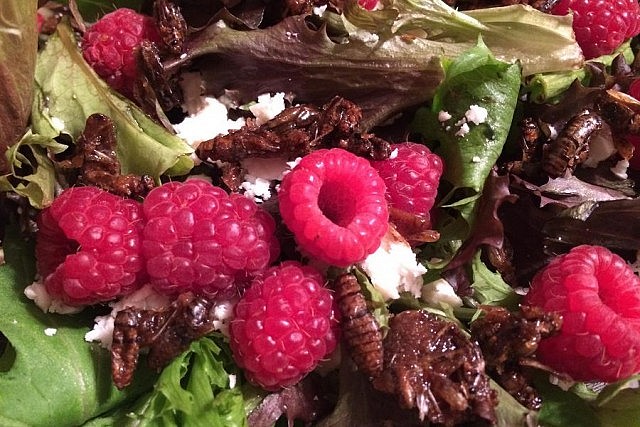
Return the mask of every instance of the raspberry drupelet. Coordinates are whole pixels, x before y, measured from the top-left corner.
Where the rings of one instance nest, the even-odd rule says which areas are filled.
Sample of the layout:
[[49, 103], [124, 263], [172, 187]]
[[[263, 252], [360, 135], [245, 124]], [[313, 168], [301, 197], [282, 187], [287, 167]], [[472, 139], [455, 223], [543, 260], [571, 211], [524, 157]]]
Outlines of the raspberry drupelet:
[[622, 258], [603, 247], [583, 245], [574, 248], [568, 253], [557, 257], [534, 277], [530, 290], [524, 300], [524, 304], [540, 307], [549, 312], [559, 312], [563, 318], [560, 334], [542, 340], [537, 353], [541, 361], [579, 381], [596, 381], [613, 382], [640, 372], [640, 280]]
[[235, 315], [230, 325], [230, 344], [234, 359], [251, 382], [267, 390], [275, 390], [295, 384], [316, 367], [319, 361], [328, 355], [335, 349], [338, 338], [338, 323], [332, 294], [324, 285], [325, 281], [322, 275], [315, 269], [295, 261], [287, 261], [278, 266], [273, 267], [255, 279], [235, 307]]
[[222, 189], [202, 179], [193, 178], [183, 182], [169, 182], [152, 190], [143, 201], [143, 208], [146, 221], [143, 234], [142, 252], [146, 261], [146, 268], [152, 284], [159, 293], [174, 294], [187, 291], [213, 296], [230, 289], [245, 279], [267, 268], [279, 255], [279, 243], [275, 236], [275, 220], [253, 201], [237, 193], [228, 194]]
[[142, 225], [142, 209], [138, 202], [119, 197], [94, 187], [75, 187], [66, 190], [47, 208], [42, 211], [38, 219], [38, 230], [36, 246], [36, 255], [38, 270], [43, 279], [48, 293], [66, 304], [74, 306], [88, 305], [111, 300], [136, 290], [144, 278], [143, 263], [140, 252]]
[[306, 156], [283, 178], [278, 195], [280, 211], [284, 223], [293, 232], [296, 242], [309, 255], [331, 265], [345, 267], [362, 260], [377, 249], [388, 227], [388, 210], [385, 198], [385, 183], [367, 160], [340, 148], [318, 150]]
[[82, 38], [81, 46], [83, 57], [99, 76], [103, 78], [113, 89], [128, 97], [132, 96], [134, 84], [140, 72], [137, 59], [137, 51], [142, 41], [147, 40], [159, 43], [160, 37], [153, 17], [140, 14], [129, 8], [120, 8], [105, 15], [87, 29]]

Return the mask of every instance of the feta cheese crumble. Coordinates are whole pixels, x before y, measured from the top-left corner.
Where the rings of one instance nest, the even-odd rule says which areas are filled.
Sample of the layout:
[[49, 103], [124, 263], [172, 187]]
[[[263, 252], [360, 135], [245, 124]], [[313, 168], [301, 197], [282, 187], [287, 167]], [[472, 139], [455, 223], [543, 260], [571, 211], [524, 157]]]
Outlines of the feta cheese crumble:
[[257, 203], [270, 199], [272, 195], [271, 190], [272, 181], [281, 181], [285, 173], [290, 169], [289, 162], [281, 158], [249, 158], [242, 160], [241, 165], [246, 172], [244, 178], [244, 182], [240, 183], [240, 188], [244, 190], [244, 195], [255, 200]]
[[474, 104], [470, 106], [468, 110], [465, 113], [465, 117], [467, 122], [471, 122], [477, 125], [486, 122], [488, 115], [488, 111], [483, 107]]
[[55, 328], [46, 328], [44, 331], [44, 333], [45, 335], [50, 337], [56, 335], [57, 331], [57, 329]]
[[439, 279], [432, 282], [425, 284], [423, 288], [422, 287], [421, 297], [426, 303], [433, 307], [438, 308], [442, 305], [447, 305], [453, 307], [460, 307], [464, 304], [462, 300], [456, 293], [452, 286], [444, 279]]
[[379, 247], [375, 252], [371, 254], [360, 263], [360, 267], [368, 276], [372, 284], [382, 295], [387, 300], [400, 298], [399, 293], [405, 291], [412, 293], [416, 298], [420, 297], [423, 284], [422, 275], [427, 272], [427, 268], [417, 262], [416, 255], [408, 243], [391, 225]]
[[[473, 104], [468, 109], [464, 114], [464, 116], [455, 122], [453, 126], [458, 128], [454, 134], [455, 136], [462, 137], [466, 136], [470, 131], [470, 124], [479, 125], [486, 122], [488, 115], [488, 111], [483, 107]], [[438, 120], [447, 131], [451, 130], [452, 126], [445, 123], [452, 119], [452, 115], [445, 111], [440, 111], [438, 114]]]
[[257, 125], [262, 125], [275, 117], [285, 109], [284, 93], [280, 92], [272, 96], [268, 93], [259, 95], [255, 104], [249, 106], [249, 111], [255, 116]]
[[25, 288], [24, 293], [27, 298], [31, 300], [45, 313], [73, 314], [82, 311], [83, 307], [74, 307], [65, 304], [60, 300], [51, 296], [48, 292], [43, 282], [39, 280], [37, 280]]

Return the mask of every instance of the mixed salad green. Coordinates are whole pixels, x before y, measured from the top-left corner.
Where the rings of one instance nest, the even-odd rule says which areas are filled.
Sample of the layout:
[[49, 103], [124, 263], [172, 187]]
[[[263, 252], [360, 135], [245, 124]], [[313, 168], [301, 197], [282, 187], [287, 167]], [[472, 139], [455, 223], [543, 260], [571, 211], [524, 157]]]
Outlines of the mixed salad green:
[[[575, 79], [588, 80], [589, 70], [573, 35], [570, 17], [549, 16], [524, 5], [459, 12], [438, 0], [384, 0], [380, 10], [367, 11], [348, 0], [342, 14], [323, 10], [308, 17], [290, 16], [267, 27], [232, 13], [232, 5], [211, 18], [211, 23], [188, 37], [185, 54], [164, 63], [167, 72], [177, 74], [190, 67], [201, 71], [206, 93], [218, 94], [226, 90], [247, 103], [263, 92], [291, 92], [304, 101], [321, 104], [338, 93], [363, 107], [365, 129], [384, 128], [392, 117], [410, 114], [407, 130], [422, 137], [443, 158], [446, 166], [440, 189], [439, 241], [421, 246], [417, 257], [427, 268], [424, 284], [438, 280], [446, 266], [463, 265], [469, 268], [473, 292], [463, 307], [433, 306], [404, 293], [394, 306], [427, 308], [463, 325], [476, 316], [478, 303], [515, 308], [521, 296], [480, 258], [478, 246], [492, 242], [504, 227], [488, 199], [507, 199], [508, 191], [491, 172], [499, 158], [513, 148], [509, 136], [517, 123], [523, 97], [549, 102], [567, 91]], [[4, 203], [2, 245], [4, 261], [0, 268], [0, 426], [75, 425], [185, 425], [244, 426], [251, 410], [273, 396], [248, 384], [234, 364], [223, 335], [214, 334], [198, 340], [159, 374], [147, 370], [141, 362], [131, 385], [120, 392], [112, 385], [109, 353], [98, 345], [84, 341], [95, 316], [109, 311], [99, 306], [71, 315], [43, 313], [23, 292], [36, 277], [33, 241], [24, 235], [24, 211], [42, 209], [50, 204], [59, 188], [57, 171], [51, 159], [82, 133], [88, 116], [99, 111], [113, 119], [117, 130], [118, 154], [123, 173], [149, 174], [157, 180], [183, 177], [195, 171], [191, 147], [127, 99], [112, 91], [82, 59], [71, 23], [64, 18], [52, 35], [40, 38], [35, 29], [37, 0], [3, 0], [0, 12], [0, 122], [2, 150], [0, 186]], [[540, 374], [535, 384], [544, 399], [541, 411], [528, 410], [493, 382], [499, 397], [498, 424], [504, 426], [640, 426], [640, 390], [630, 387], [640, 376], [604, 386], [575, 383], [562, 388], [549, 382], [548, 374]], [[368, 401], [366, 380], [349, 370], [337, 368], [323, 373], [336, 404], [317, 426], [374, 425], [378, 402]], [[457, 129], [444, 126], [438, 115], [442, 110], [459, 119], [472, 104], [485, 108], [488, 117], [461, 137]], [[142, 0], [77, 0], [75, 4], [88, 22], [115, 7], [142, 8]], [[362, 273], [359, 278], [377, 309], [375, 314], [383, 325], [389, 309]], [[295, 410], [276, 405], [260, 422], [295, 418]], [[236, 70], [260, 68], [260, 79], [242, 78]], [[633, 50], [628, 42], [619, 50], [631, 63]], [[609, 66], [615, 55], [592, 60]], [[8, 209], [20, 204], [22, 215]], [[305, 396], [285, 397], [294, 402]]]

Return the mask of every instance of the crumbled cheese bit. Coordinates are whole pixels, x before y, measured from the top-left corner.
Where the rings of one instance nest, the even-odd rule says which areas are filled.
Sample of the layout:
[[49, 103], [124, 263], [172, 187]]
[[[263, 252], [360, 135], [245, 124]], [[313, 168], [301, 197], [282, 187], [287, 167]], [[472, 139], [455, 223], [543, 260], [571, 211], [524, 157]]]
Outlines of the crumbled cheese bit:
[[388, 158], [390, 159], [394, 159], [397, 158], [399, 152], [398, 148], [395, 148], [390, 154]]
[[39, 281], [35, 281], [30, 285], [25, 288], [24, 292], [25, 296], [31, 300], [44, 312], [64, 314], [72, 314], [80, 312], [85, 307], [75, 307], [64, 304], [61, 300], [52, 297], [48, 292], [43, 282]]
[[93, 329], [85, 334], [85, 340], [89, 342], [95, 341], [99, 341], [102, 347], [109, 348], [111, 347], [115, 318], [118, 312], [127, 308], [132, 307], [145, 310], [154, 309], [160, 309], [166, 307], [170, 304], [169, 298], [156, 292], [151, 285], [146, 285], [133, 293], [124, 297], [121, 299], [110, 304], [112, 310], [110, 314], [103, 316], [97, 316], [94, 320], [94, 325]]
[[473, 156], [471, 160], [473, 163], [477, 163], [481, 161], [481, 158], [478, 156]]
[[383, 238], [379, 248], [360, 263], [360, 267], [365, 271], [374, 287], [379, 291], [386, 300], [399, 298], [399, 292], [408, 291], [416, 297], [420, 296], [423, 283], [422, 275], [427, 272], [427, 268], [417, 262], [416, 255], [403, 237], [398, 234], [393, 227], [389, 227], [388, 232]]
[[213, 325], [215, 329], [220, 331], [224, 335], [228, 337], [229, 335], [229, 328], [230, 322], [233, 316], [233, 312], [238, 299], [230, 299], [230, 300], [218, 302], [212, 309], [213, 311]]
[[229, 389], [233, 389], [236, 385], [237, 381], [237, 376], [234, 374], [230, 374], [228, 375], [229, 383]]
[[258, 203], [271, 198], [271, 185], [272, 181], [281, 181], [286, 171], [290, 169], [289, 162], [281, 158], [247, 158], [242, 161], [241, 165], [246, 172], [244, 179], [240, 186], [244, 191], [244, 195], [255, 200]]
[[261, 125], [274, 118], [285, 109], [284, 93], [280, 92], [272, 96], [268, 93], [257, 96], [257, 102], [249, 107], [250, 112], [255, 116], [257, 125]]
[[612, 173], [621, 179], [626, 179], [628, 178], [627, 171], [629, 166], [629, 162], [627, 159], [623, 159], [619, 161], [618, 161], [615, 166], [611, 167], [610, 169]]
[[452, 286], [445, 279], [439, 279], [432, 282], [425, 284], [422, 289], [421, 298], [431, 306], [437, 308], [444, 304], [453, 307], [459, 307], [463, 305], [463, 301], [455, 292]]
[[180, 123], [173, 126], [178, 136], [183, 139], [190, 145], [195, 148], [202, 142], [213, 138], [221, 134], [227, 134], [230, 130], [239, 129], [246, 123], [243, 119], [229, 120], [226, 106], [216, 98], [210, 97], [203, 97], [204, 107], [195, 113], [187, 117]]
[[0, 248], [0, 265], [1, 265], [5, 263], [4, 250], [1, 246]]
[[44, 330], [44, 334], [50, 337], [56, 335], [57, 331], [57, 329], [55, 328], [47, 328]]
[[312, 12], [314, 15], [319, 16], [323, 16], [327, 8], [327, 5], [323, 5], [318, 7], [313, 7]]
[[470, 129], [469, 125], [467, 123], [463, 123], [460, 127], [460, 128], [455, 134], [456, 136], [463, 137], [467, 135], [469, 133]]
[[349, 34], [349, 35], [352, 40], [357, 40], [361, 41], [366, 44], [374, 44], [379, 41], [379, 37], [377, 34], [361, 29], [359, 29]]
[[468, 122], [472, 122], [476, 125], [486, 122], [487, 116], [488, 118], [488, 113], [487, 109], [474, 104], [470, 106], [468, 110], [465, 113], [465, 117]]
[[450, 120], [452, 117], [452, 115], [446, 111], [442, 110], [438, 112], [438, 119], [440, 123]]

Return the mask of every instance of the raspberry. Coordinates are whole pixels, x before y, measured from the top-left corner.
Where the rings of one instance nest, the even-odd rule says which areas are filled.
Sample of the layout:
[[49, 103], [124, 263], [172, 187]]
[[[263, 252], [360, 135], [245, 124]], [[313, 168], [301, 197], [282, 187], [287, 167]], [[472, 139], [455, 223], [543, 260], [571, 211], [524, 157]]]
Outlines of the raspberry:
[[132, 200], [124, 199], [94, 187], [75, 187], [65, 191], [47, 208], [42, 211], [38, 219], [38, 229], [36, 249], [38, 267], [48, 293], [70, 305], [86, 305], [110, 300], [129, 293], [136, 289], [143, 277], [143, 264], [140, 253], [140, 242], [142, 227], [142, 212], [140, 204]]
[[155, 22], [150, 16], [142, 15], [129, 8], [120, 8], [104, 16], [86, 30], [84, 34], [81, 45], [83, 57], [99, 76], [103, 78], [112, 88], [126, 96], [131, 97], [135, 81], [139, 73], [138, 62], [136, 56], [137, 49], [143, 40], [158, 42], [160, 38]]
[[284, 223], [293, 233], [296, 241], [301, 248], [317, 259], [335, 266], [344, 267], [362, 260], [377, 249], [388, 227], [388, 210], [384, 195], [385, 191], [384, 182], [368, 161], [342, 149], [336, 148], [318, 150], [304, 157], [293, 170], [284, 176], [278, 195], [280, 211]]
[[275, 390], [295, 384], [316, 367], [319, 361], [336, 348], [338, 328], [332, 294], [323, 284], [325, 280], [319, 272], [310, 266], [305, 266], [296, 261], [287, 261], [279, 266], [273, 267], [254, 280], [235, 307], [235, 315], [230, 325], [230, 343], [235, 361], [243, 370], [249, 380], [267, 390]]
[[610, 54], [626, 40], [635, 36], [640, 32], [640, 6], [637, 0], [562, 0], [552, 9], [551, 13], [557, 15], [565, 15], [573, 11], [573, 28], [576, 36], [576, 40], [582, 49], [586, 59], [590, 59], [600, 56]]
[[542, 340], [538, 350], [538, 355], [542, 362], [581, 381], [601, 381], [610, 382], [625, 378], [640, 371], [640, 280], [622, 258], [603, 247], [583, 245], [574, 248], [568, 253], [557, 257], [534, 277], [530, 290], [524, 299], [525, 304], [540, 307], [549, 312], [556, 311], [564, 317], [560, 334]]
[[252, 275], [265, 269], [279, 255], [279, 245], [275, 235], [275, 221], [267, 212], [259, 208], [254, 201], [235, 193], [229, 195], [222, 189], [202, 179], [191, 179], [185, 182], [170, 182], [154, 189], [148, 194], [143, 203], [143, 208], [146, 220], [143, 237], [142, 250], [152, 285], [161, 293], [172, 294], [190, 290], [196, 293], [215, 295], [224, 290], [230, 289], [239, 278], [246, 274]]
[[394, 207], [428, 219], [437, 195], [439, 181], [443, 171], [443, 163], [441, 157], [431, 152], [425, 145], [408, 142], [392, 145], [392, 156], [387, 160], [371, 162], [372, 166], [376, 169], [385, 182], [386, 188], [386, 197], [390, 207]]

